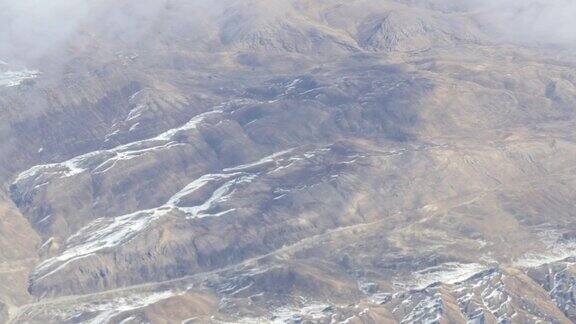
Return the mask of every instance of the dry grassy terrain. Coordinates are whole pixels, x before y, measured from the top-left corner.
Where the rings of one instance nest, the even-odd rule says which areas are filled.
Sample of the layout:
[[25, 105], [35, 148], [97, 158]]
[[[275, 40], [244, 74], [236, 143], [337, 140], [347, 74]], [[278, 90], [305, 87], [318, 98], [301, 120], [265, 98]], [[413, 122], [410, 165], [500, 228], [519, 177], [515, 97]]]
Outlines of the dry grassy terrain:
[[177, 0], [107, 1], [85, 2], [88, 9], [73, 31], [56, 46], [22, 62], [0, 61], [0, 192], [0, 322], [23, 323], [569, 323], [576, 321], [574, 292], [576, 247], [576, 56], [571, 46], [523, 43], [486, 22], [487, 12], [467, 1], [455, 5], [452, 1], [224, 0], [219, 3]]

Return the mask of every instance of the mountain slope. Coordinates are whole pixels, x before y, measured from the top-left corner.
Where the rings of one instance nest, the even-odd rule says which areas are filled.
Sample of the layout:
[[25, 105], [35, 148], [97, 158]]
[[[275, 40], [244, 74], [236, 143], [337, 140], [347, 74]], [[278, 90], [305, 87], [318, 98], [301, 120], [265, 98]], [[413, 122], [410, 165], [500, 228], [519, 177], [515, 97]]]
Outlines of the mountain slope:
[[573, 302], [575, 155], [576, 62], [572, 47], [525, 46], [495, 36], [476, 7], [446, 1], [223, 1], [215, 5], [205, 1], [149, 0], [137, 4], [130, 1], [81, 2], [86, 10], [71, 32], [55, 46], [21, 62], [7, 56], [0, 67], [0, 135], [7, 140], [0, 142], [0, 284], [0, 321], [15, 323], [141, 323], [332, 322], [357, 323], [576, 322]]

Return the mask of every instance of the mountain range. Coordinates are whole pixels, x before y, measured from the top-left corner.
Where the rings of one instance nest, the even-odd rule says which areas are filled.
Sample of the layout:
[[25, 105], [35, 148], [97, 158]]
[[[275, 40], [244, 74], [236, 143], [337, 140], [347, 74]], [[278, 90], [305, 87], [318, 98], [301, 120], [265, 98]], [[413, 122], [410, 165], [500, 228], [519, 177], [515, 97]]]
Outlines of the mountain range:
[[6, 9], [0, 49], [0, 220], [0, 322], [15, 323], [576, 323], [576, 228], [574, 203], [576, 199], [576, 56], [570, 33], [548, 37], [546, 22], [521, 24], [524, 18], [549, 8], [536, 2], [513, 11], [515, 20], [501, 7], [470, 0], [222, 0], [58, 1], [54, 21], [42, 6]]

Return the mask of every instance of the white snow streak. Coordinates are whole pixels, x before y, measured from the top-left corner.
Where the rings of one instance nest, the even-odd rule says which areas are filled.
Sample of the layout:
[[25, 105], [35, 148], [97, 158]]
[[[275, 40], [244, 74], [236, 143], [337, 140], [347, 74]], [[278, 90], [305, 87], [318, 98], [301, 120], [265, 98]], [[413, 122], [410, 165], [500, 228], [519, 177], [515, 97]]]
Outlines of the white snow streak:
[[[36, 78], [40, 75], [40, 71], [30, 70], [19, 70], [21, 71], [4, 70], [0, 69], [0, 86], [7, 87], [13, 87], [19, 85], [26, 80]], [[0, 67], [1, 68], [4, 64], [1, 64]]]
[[201, 114], [193, 118], [183, 126], [169, 130], [153, 138], [122, 145], [112, 149], [91, 152], [71, 159], [63, 162], [51, 164], [34, 166], [18, 175], [14, 182], [16, 184], [30, 180], [37, 180], [44, 177], [56, 177], [60, 178], [71, 177], [86, 171], [91, 168], [96, 172], [105, 172], [114, 166], [118, 161], [131, 159], [153, 151], [166, 149], [180, 144], [175, 142], [174, 136], [182, 131], [196, 129], [208, 116], [220, 114], [222, 111], [213, 111]]
[[127, 242], [147, 228], [154, 222], [170, 212], [171, 208], [157, 208], [113, 218], [99, 218], [88, 225], [69, 238], [66, 243], [66, 250], [58, 256], [48, 259], [41, 263], [36, 269], [35, 274], [41, 274], [40, 279], [48, 276], [62, 268], [72, 261], [92, 254], [96, 252], [114, 247]]
[[452, 262], [448, 263], [445, 263], [438, 266], [425, 269], [418, 272], [414, 275], [414, 280], [413, 284], [415, 289], [423, 289], [433, 284], [438, 283], [452, 284], [461, 282], [466, 280], [478, 273], [479, 273], [487, 269], [485, 266], [474, 263], [465, 264], [459, 263]]

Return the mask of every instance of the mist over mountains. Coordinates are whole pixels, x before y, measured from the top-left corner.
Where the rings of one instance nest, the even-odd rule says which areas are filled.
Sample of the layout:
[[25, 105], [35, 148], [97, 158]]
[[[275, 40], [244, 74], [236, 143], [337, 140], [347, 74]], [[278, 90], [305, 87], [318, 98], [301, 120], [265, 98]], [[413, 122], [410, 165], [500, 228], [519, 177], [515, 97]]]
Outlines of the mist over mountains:
[[483, 1], [479, 4], [475, 4], [475, 8], [485, 12], [481, 14], [481, 21], [486, 21], [489, 27], [494, 28], [496, 35], [500, 34], [504, 36], [509, 40], [530, 44], [557, 45], [566, 45], [573, 46], [576, 40], [575, 26], [572, 18], [576, 12], [576, 3], [568, 0], [548, 1], [539, 1], [513, 0], [511, 1]]
[[[226, 0], [218, 1], [193, 0], [184, 4], [176, 1], [145, 0], [137, 3], [104, 1], [74, 1], [70, 0], [42, 1], [33, 0], [13, 1], [4, 0], [0, 4], [1, 26], [0, 39], [1, 43], [0, 54], [6, 60], [34, 60], [54, 51], [60, 51], [67, 42], [97, 25], [96, 32], [134, 44], [146, 37], [155, 24], [161, 20], [164, 12], [174, 5], [191, 18], [186, 24], [191, 28], [188, 32], [197, 33], [199, 38], [206, 40], [210, 38], [211, 29], [205, 29], [206, 24], [213, 25], [227, 12], [251, 2]], [[467, 16], [478, 23], [496, 41], [509, 41], [531, 45], [537, 44], [572, 45], [576, 42], [576, 35], [573, 17], [576, 13], [576, 5], [571, 0], [557, 0], [547, 1], [537, 0], [487, 1], [469, 0], [463, 1], [435, 0], [433, 1], [401, 1], [412, 6], [421, 6], [444, 11], [454, 10]], [[308, 1], [290, 2], [275, 0], [266, 2], [252, 3], [250, 11], [262, 6], [264, 16], [287, 15], [302, 8], [302, 15], [315, 14], [306, 10], [314, 6]], [[355, 7], [374, 7], [383, 6], [379, 1], [350, 1], [346, 6]], [[251, 16], [256, 19], [263, 18]]]

